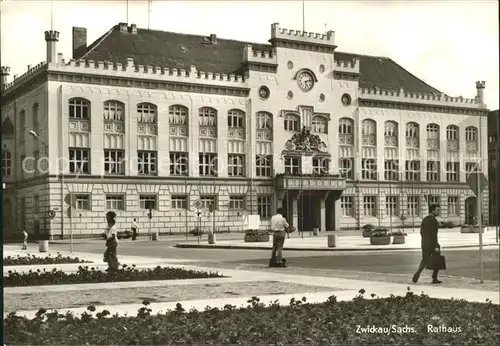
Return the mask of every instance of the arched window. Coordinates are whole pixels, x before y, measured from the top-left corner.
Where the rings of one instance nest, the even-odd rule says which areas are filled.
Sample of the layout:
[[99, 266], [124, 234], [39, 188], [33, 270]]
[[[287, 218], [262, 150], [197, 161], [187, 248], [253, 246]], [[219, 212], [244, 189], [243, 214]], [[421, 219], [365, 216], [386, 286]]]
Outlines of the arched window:
[[87, 100], [82, 98], [74, 98], [69, 100], [69, 118], [71, 119], [84, 120], [89, 120], [90, 118], [90, 101]]
[[419, 148], [419, 126], [416, 122], [411, 122], [406, 124], [406, 144], [407, 148]]
[[447, 125], [446, 132], [447, 140], [450, 141], [458, 141], [459, 139], [459, 130], [458, 126], [454, 125], [449, 125], [448, 127]]
[[272, 141], [273, 137], [273, 119], [271, 113], [260, 111], [262, 112], [257, 112], [256, 117], [256, 132], [257, 140], [267, 140]]
[[182, 105], [173, 105], [169, 107], [169, 118], [170, 134], [179, 137], [187, 137], [189, 133], [188, 128], [188, 115], [189, 111], [187, 107]]
[[109, 100], [104, 102], [104, 108], [103, 112], [104, 120], [120, 121], [124, 121], [124, 113], [125, 107], [123, 103], [119, 101], [113, 100]]
[[311, 127], [311, 132], [316, 133], [327, 133], [327, 120], [325, 117], [318, 115], [314, 116], [313, 115]]
[[246, 113], [241, 110], [237, 109], [233, 109], [228, 111], [228, 127], [231, 128], [241, 128], [239, 129], [245, 128], [245, 114]]
[[440, 130], [439, 125], [435, 124], [429, 124], [426, 126], [427, 140], [427, 147], [430, 149], [439, 149], [439, 132]]
[[4, 149], [2, 152], [2, 169], [3, 177], [6, 177], [11, 175], [12, 159], [12, 157], [10, 151]]
[[39, 104], [37, 103], [36, 102], [33, 106], [32, 111], [32, 115], [33, 125], [32, 127], [34, 132], [38, 134], [39, 134]]
[[217, 110], [213, 108], [209, 107], [203, 107], [199, 109], [199, 122], [200, 120], [199, 126], [213, 127], [217, 127]]
[[149, 103], [139, 103], [137, 106], [137, 121], [140, 123], [157, 123], [157, 114], [158, 110], [156, 105]]
[[369, 146], [376, 146], [376, 122], [370, 119], [366, 119], [362, 121], [362, 145]]
[[24, 142], [25, 141], [26, 127], [26, 115], [24, 110], [21, 110], [19, 114], [20, 133], [20, 142]]
[[398, 146], [398, 125], [396, 122], [392, 121], [386, 121], [384, 124], [384, 140], [385, 146], [396, 147]]
[[466, 137], [466, 141], [469, 142], [477, 142], [478, 138], [477, 133], [477, 128], [473, 126], [468, 126], [465, 131]]
[[339, 121], [339, 142], [340, 144], [349, 145], [354, 145], [354, 122], [352, 119], [346, 118], [341, 118]]
[[291, 131], [298, 132], [300, 129], [300, 118], [297, 114], [291, 113], [286, 113], [284, 116], [284, 129], [287, 131]]

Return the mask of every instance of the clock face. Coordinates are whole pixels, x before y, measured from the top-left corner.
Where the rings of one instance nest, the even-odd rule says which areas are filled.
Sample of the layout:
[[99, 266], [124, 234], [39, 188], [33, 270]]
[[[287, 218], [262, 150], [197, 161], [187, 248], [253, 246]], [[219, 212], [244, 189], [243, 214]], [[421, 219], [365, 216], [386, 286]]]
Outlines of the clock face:
[[308, 72], [301, 72], [297, 79], [299, 86], [303, 91], [307, 91], [311, 90], [314, 84], [314, 79], [312, 75]]

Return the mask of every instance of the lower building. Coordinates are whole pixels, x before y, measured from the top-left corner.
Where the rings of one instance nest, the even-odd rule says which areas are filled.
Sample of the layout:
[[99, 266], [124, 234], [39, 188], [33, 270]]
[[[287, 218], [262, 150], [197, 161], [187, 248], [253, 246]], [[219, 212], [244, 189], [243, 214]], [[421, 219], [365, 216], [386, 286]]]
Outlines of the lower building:
[[489, 206], [490, 216], [489, 214], [490, 225], [500, 226], [500, 160], [500, 115], [499, 110], [488, 113], [488, 146], [489, 188], [490, 195], [489, 202]]

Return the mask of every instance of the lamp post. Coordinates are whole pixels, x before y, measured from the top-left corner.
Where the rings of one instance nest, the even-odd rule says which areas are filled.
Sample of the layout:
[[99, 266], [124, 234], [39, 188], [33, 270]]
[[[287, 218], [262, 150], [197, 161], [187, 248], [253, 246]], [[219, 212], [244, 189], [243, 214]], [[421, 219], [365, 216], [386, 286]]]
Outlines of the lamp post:
[[[46, 142], [41, 139], [35, 131], [31, 130], [30, 129], [29, 134], [39, 142], [43, 144], [44, 148], [44, 153], [48, 158], [48, 146]], [[48, 209], [44, 214], [43, 219], [43, 224], [44, 222], [43, 229], [46, 234], [47, 232], [47, 222], [46, 218], [48, 213]], [[50, 204], [47, 204], [47, 208], [49, 205]], [[38, 165], [38, 161], [36, 164]]]

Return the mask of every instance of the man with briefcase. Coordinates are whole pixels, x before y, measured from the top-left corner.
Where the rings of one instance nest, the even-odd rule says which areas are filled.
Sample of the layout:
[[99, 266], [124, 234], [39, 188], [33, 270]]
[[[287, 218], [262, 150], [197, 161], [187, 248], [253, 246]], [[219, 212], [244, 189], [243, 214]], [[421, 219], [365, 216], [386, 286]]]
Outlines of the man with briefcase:
[[422, 222], [420, 231], [421, 237], [422, 259], [418, 268], [412, 279], [413, 283], [417, 283], [421, 273], [425, 268], [433, 270], [432, 277], [432, 284], [438, 284], [443, 282], [437, 279], [438, 273], [440, 269], [446, 269], [445, 257], [441, 255], [437, 236], [439, 227], [439, 223], [436, 218], [439, 214], [440, 210], [438, 205], [431, 205], [429, 208], [429, 215], [425, 217]]

